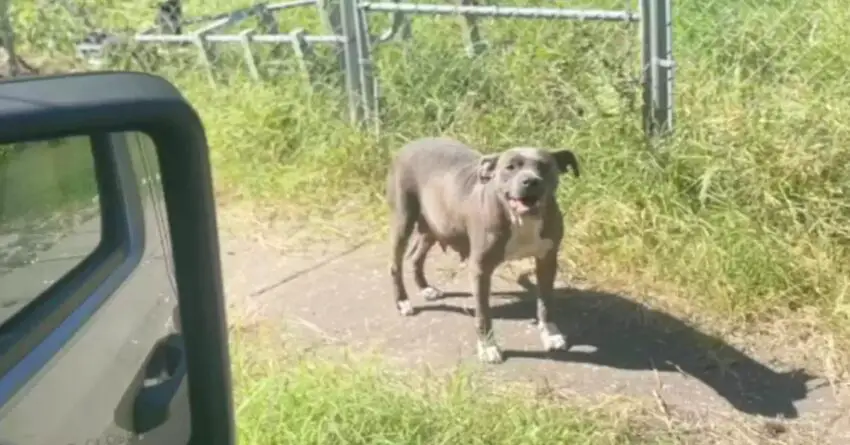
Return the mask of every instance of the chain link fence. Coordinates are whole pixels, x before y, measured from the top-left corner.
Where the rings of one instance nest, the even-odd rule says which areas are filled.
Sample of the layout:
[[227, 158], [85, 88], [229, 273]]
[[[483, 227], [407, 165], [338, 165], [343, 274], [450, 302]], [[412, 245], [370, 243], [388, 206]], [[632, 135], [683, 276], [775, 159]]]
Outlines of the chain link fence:
[[[834, 3], [809, 0], [746, 1], [737, 3], [682, 1], [671, 27], [669, 0], [592, 0], [590, 4], [517, 1], [489, 5], [477, 0], [458, 0], [452, 3], [374, 2], [347, 0], [297, 0], [274, 4], [235, 0], [202, 1], [46, 0], [14, 3], [2, 0], [3, 74], [10, 75], [118, 68], [154, 72], [173, 79], [202, 73], [209, 81], [224, 85], [229, 79], [246, 76], [257, 81], [294, 80], [313, 90], [330, 86], [348, 93], [348, 117], [358, 121], [386, 114], [385, 103], [400, 83], [414, 83], [398, 78], [400, 71], [393, 66], [398, 59], [424, 47], [421, 64], [443, 67], [442, 81], [451, 78], [452, 66], [470, 65], [460, 58], [476, 58], [515, 50], [530, 54], [526, 61], [545, 64], [561, 78], [551, 80], [561, 92], [545, 92], [573, 97], [568, 108], [580, 114], [594, 107], [627, 114], [643, 104], [645, 120], [672, 124], [672, 32], [674, 28], [681, 61], [689, 72], [686, 88], [693, 91], [708, 82], [739, 85], [738, 92], [771, 87], [777, 94], [841, 88], [847, 60], [842, 22], [849, 14]], [[545, 25], [535, 32], [536, 19], [521, 26], [504, 26], [513, 20], [491, 19], [494, 15], [571, 20], [557, 23], [557, 36]], [[456, 80], [459, 88], [481, 80], [469, 69], [467, 78]], [[444, 54], [450, 40], [456, 40], [459, 51]], [[425, 65], [419, 71], [439, 75]], [[640, 29], [633, 24], [640, 20], [648, 24]], [[591, 25], [586, 20], [613, 21]], [[393, 46], [405, 48], [403, 56]], [[430, 42], [436, 34], [442, 42]]]

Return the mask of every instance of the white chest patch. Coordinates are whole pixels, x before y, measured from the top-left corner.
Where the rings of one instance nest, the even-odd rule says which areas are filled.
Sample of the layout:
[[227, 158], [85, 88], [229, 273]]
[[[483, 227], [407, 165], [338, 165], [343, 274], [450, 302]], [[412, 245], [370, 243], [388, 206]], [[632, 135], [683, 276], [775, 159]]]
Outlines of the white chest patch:
[[512, 232], [505, 248], [505, 261], [510, 261], [533, 257], [541, 258], [554, 247], [552, 241], [541, 237], [542, 221], [538, 219], [529, 219], [525, 220], [516, 220], [512, 226]]

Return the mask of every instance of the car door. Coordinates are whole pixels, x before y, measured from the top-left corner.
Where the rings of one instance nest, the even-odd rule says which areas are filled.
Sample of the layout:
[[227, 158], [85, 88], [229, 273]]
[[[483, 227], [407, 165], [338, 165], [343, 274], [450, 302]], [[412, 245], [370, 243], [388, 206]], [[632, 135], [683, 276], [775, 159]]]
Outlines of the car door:
[[[133, 163], [129, 149], [116, 146], [126, 139], [122, 133], [95, 141], [82, 137], [23, 144], [7, 151], [0, 171], [3, 194], [0, 204], [5, 259], [0, 284], [3, 299], [4, 323], [32, 324], [34, 329], [52, 329], [46, 338], [61, 348], [37, 347], [27, 353], [51, 355], [40, 367], [32, 354], [17, 360], [24, 348], [3, 356], [0, 367], [28, 375], [27, 381], [11, 395], [11, 379], [0, 382], [0, 430], [4, 443], [42, 445], [81, 443], [131, 443], [188, 444], [190, 429], [184, 384], [174, 397], [177, 410], [141, 430], [133, 424], [134, 405], [151, 381], [156, 385], [169, 378], [182, 378], [182, 352], [172, 319], [177, 303], [163, 244], [166, 233], [157, 210], [162, 205], [150, 173], [149, 153], [134, 146], [138, 162]], [[75, 300], [75, 307], [67, 307], [76, 326], [50, 325], [51, 314], [64, 309], [57, 303], [51, 312], [47, 308], [60, 300]], [[7, 341], [25, 342], [26, 337], [11, 335]], [[53, 301], [41, 300], [42, 294]]]
[[[85, 135], [55, 137], [0, 144], [0, 445], [114, 444], [175, 445], [211, 443], [210, 436], [220, 437], [221, 443], [233, 443], [230, 425], [193, 425], [192, 418], [205, 418], [211, 410], [202, 402], [190, 400], [186, 342], [183, 335], [177, 288], [206, 285], [196, 272], [177, 276], [172, 253], [175, 249], [188, 259], [198, 250], [209, 250], [208, 242], [174, 247], [170, 232], [178, 220], [166, 210], [185, 207], [186, 195], [182, 203], [163, 187], [162, 155], [167, 145], [182, 146], [197, 136], [197, 130], [188, 126], [186, 138], [163, 138], [156, 142], [143, 131], [88, 131]], [[195, 342], [195, 370], [201, 358], [209, 359], [203, 348], [220, 348], [223, 335], [208, 345]], [[134, 120], [133, 97], [112, 95], [110, 104], [123, 100], [127, 123]], [[227, 391], [227, 395], [212, 394], [229, 403], [229, 380], [206, 386], [206, 392]], [[159, 92], [139, 89], [139, 79], [127, 76], [126, 87], [147, 98]], [[92, 94], [79, 97], [80, 108], [91, 101], [99, 82], [91, 82]], [[217, 268], [207, 268], [213, 287], [221, 285]], [[210, 192], [209, 180], [188, 184]], [[193, 394], [203, 394], [204, 388], [196, 382]], [[192, 320], [193, 323], [216, 323], [222, 320]], [[215, 356], [221, 369], [230, 364]], [[231, 411], [215, 407], [219, 414]], [[228, 433], [221, 437], [214, 429]]]

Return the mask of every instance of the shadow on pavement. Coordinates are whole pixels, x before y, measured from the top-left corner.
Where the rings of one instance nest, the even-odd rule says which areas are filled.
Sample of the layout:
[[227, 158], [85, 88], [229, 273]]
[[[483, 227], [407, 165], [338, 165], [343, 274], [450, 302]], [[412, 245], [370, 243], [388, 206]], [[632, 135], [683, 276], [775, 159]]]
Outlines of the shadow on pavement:
[[[801, 370], [778, 373], [719, 338], [701, 332], [683, 321], [667, 313], [649, 308], [625, 297], [608, 293], [565, 288], [556, 290], [553, 314], [558, 325], [567, 336], [572, 349], [562, 352], [528, 351], [505, 350], [505, 358], [519, 357], [591, 364], [622, 369], [667, 372], [681, 372], [704, 383], [741, 412], [771, 417], [797, 418], [798, 414], [793, 402], [806, 398], [807, 390], [806, 384], [813, 376]], [[526, 291], [515, 293], [494, 291], [493, 295], [511, 295], [519, 298], [505, 304], [492, 306], [494, 319], [532, 320], [535, 316], [534, 286], [526, 276], [518, 281]], [[418, 308], [422, 311], [444, 311], [470, 315], [468, 308], [439, 303]], [[469, 297], [469, 293], [447, 293], [444, 298]], [[576, 346], [583, 346], [579, 349], [596, 349], [591, 352], [576, 352]]]

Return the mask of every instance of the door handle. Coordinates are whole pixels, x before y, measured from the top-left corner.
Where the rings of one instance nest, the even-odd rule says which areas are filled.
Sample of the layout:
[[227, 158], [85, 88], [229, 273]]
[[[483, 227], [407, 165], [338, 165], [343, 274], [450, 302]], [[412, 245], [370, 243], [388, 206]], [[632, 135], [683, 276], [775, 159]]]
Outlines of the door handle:
[[170, 415], [171, 403], [178, 391], [186, 374], [186, 366], [182, 334], [170, 333], [158, 341], [151, 350], [115, 410], [115, 423], [125, 429], [136, 434], [144, 434], [165, 423]]

